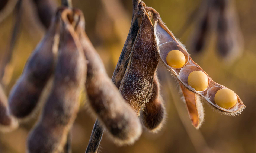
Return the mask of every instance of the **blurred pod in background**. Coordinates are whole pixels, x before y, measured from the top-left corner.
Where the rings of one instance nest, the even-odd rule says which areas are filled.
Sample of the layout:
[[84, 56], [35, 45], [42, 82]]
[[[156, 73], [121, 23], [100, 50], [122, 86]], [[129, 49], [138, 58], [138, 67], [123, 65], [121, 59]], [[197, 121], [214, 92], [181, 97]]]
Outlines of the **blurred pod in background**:
[[51, 20], [55, 13], [57, 8], [57, 3], [55, 1], [51, 0], [33, 0], [34, 3], [36, 7], [35, 6], [38, 16], [38, 17], [41, 22], [46, 29], [48, 29], [51, 23]]
[[228, 62], [231, 62], [240, 56], [243, 50], [243, 37], [241, 33], [239, 24], [236, 13], [234, 4], [234, 0], [215, 0], [216, 14], [218, 15], [217, 20], [217, 29], [216, 27], [217, 33], [217, 49], [219, 56], [223, 59]]
[[216, 38], [217, 47], [216, 49], [219, 56], [226, 64], [231, 63], [242, 54], [243, 48], [243, 37], [241, 33], [240, 28], [235, 9], [234, 0], [207, 0], [202, 2], [200, 9], [198, 13], [198, 18], [195, 29], [189, 41], [189, 52], [193, 54], [201, 53], [204, 50], [206, 50], [206, 45], [209, 44], [210, 39], [209, 35], [211, 32], [215, 34], [216, 32], [217, 40]]
[[210, 31], [211, 25], [212, 15], [214, 15], [211, 8], [212, 0], [202, 0], [201, 5], [199, 8], [198, 15], [198, 17], [196, 21], [196, 26], [190, 39], [189, 38], [188, 49], [191, 54], [198, 54], [203, 52], [204, 49], [205, 51], [205, 47], [208, 43]]
[[17, 82], [12, 89], [9, 98], [9, 103], [10, 113], [16, 117], [16, 118], [23, 119], [29, 116], [33, 112], [36, 107], [43, 90], [51, 76], [54, 70], [54, 65], [55, 59], [57, 52], [57, 48], [59, 41], [57, 38], [59, 37], [58, 32], [59, 34], [59, 17], [54, 17], [52, 23], [51, 28], [47, 32], [42, 40], [35, 50], [31, 55], [27, 62], [22, 74]]
[[[77, 34], [76, 34], [74, 29], [79, 21], [79, 17], [75, 16], [72, 11], [68, 9], [64, 9], [61, 13], [60, 34], [60, 43], [58, 53], [58, 57], [55, 69], [53, 85], [51, 92], [47, 100], [45, 105], [40, 119], [35, 127], [30, 134], [28, 141], [28, 152], [31, 153], [58, 153], [63, 151], [63, 148], [67, 139], [68, 132], [69, 132], [77, 115], [79, 108], [79, 101], [80, 93], [84, 84], [86, 76], [86, 62], [83, 53], [82, 47]], [[59, 17], [57, 13], [56, 18]]]

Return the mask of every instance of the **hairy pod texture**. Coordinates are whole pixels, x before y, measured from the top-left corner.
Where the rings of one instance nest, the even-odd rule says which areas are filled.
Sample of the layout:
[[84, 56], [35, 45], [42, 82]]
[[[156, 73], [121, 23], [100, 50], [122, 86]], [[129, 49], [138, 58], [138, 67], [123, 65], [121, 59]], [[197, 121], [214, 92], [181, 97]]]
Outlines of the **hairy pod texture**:
[[121, 82], [123, 78], [129, 62], [130, 58], [130, 53], [131, 55], [133, 45], [139, 30], [141, 22], [141, 20], [143, 16], [143, 14], [139, 14], [138, 11], [138, 4], [139, 4], [137, 0], [133, 0], [137, 2], [133, 2], [134, 6], [133, 7], [133, 15], [130, 30], [123, 48], [121, 53], [117, 64], [112, 77], [112, 81], [116, 86], [118, 89], [120, 86]]
[[155, 74], [153, 82], [153, 87], [151, 95], [151, 98], [150, 98], [148, 103], [146, 103], [144, 108], [140, 113], [140, 117], [143, 125], [149, 130], [153, 132], [158, 132], [162, 127], [164, 121], [165, 115], [165, 108], [163, 102], [163, 100], [160, 94], [160, 91], [159, 82], [156, 74]]
[[80, 92], [84, 84], [85, 80], [86, 68], [86, 64], [81, 45], [77, 35], [71, 22], [79, 22], [77, 21], [71, 21], [66, 18], [73, 15], [71, 10], [66, 9], [62, 12], [61, 17], [60, 40], [60, 45], [58, 53], [58, 57], [54, 75], [54, 80], [52, 89], [44, 108], [41, 118], [33, 130], [30, 134], [28, 141], [28, 153], [57, 153], [62, 152], [64, 144], [66, 141], [67, 135], [76, 117], [77, 113], [79, 109], [79, 98]]
[[132, 51], [130, 55], [130, 58], [128, 66], [126, 70], [119, 89], [122, 95], [126, 101], [130, 104], [139, 117], [139, 112], [145, 105], [149, 100], [151, 95], [150, 94], [152, 90], [153, 86], [153, 80], [159, 60], [159, 56], [157, 44], [156, 39], [154, 32], [154, 28], [149, 17], [144, 8], [142, 1], [139, 5], [139, 9], [138, 13], [144, 14], [141, 20], [140, 28], [138, 32], [137, 36], [132, 47]]
[[96, 114], [99, 119], [115, 142], [120, 145], [127, 144], [132, 144], [140, 136], [141, 132], [141, 126], [140, 122], [135, 113], [132, 109], [125, 101], [119, 92], [117, 88], [112, 82], [108, 76], [106, 72], [102, 61], [86, 35], [84, 31], [84, 27], [79, 25], [80, 29], [80, 40], [82, 44], [85, 56], [88, 62], [87, 65], [87, 75], [86, 88], [87, 94], [89, 101], [90, 106]]
[[[42, 40], [28, 60], [21, 76], [15, 85], [12, 89], [9, 98], [9, 104], [10, 114], [19, 119], [27, 118], [25, 117], [29, 116], [36, 107], [41, 94], [44, 88], [52, 74], [54, 69], [54, 60], [56, 56], [56, 47], [58, 46], [58, 42], [59, 18], [55, 17], [52, 22], [51, 26]], [[57, 12], [57, 17], [59, 12]]]
[[18, 127], [18, 123], [16, 119], [15, 119], [10, 115], [8, 114], [7, 109], [8, 109], [7, 106], [8, 105], [7, 98], [3, 90], [1, 84], [0, 86], [0, 131], [3, 132], [8, 132], [13, 130]]

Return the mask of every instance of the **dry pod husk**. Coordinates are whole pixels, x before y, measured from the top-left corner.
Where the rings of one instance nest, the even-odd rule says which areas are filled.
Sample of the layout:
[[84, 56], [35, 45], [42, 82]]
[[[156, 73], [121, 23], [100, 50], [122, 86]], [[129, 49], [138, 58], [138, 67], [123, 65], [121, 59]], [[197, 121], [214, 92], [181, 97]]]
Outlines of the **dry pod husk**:
[[9, 115], [7, 111], [8, 107], [7, 109], [8, 103], [7, 98], [3, 90], [1, 84], [0, 87], [0, 131], [3, 132], [8, 132], [13, 130], [17, 128], [18, 127], [18, 123], [16, 119], [15, 119], [10, 115]]
[[56, 56], [56, 47], [58, 47], [58, 39], [59, 21], [58, 17], [55, 17], [52, 22], [51, 26], [42, 40], [28, 60], [21, 76], [15, 85], [12, 89], [9, 98], [9, 105], [10, 113], [18, 119], [22, 119], [28, 117], [36, 107], [43, 90], [52, 74], [54, 69], [54, 60]]
[[165, 116], [165, 109], [162, 97], [160, 95], [160, 91], [159, 82], [156, 74], [155, 74], [153, 82], [153, 87], [151, 95], [151, 98], [150, 98], [148, 103], [146, 103], [144, 108], [143, 109], [140, 113], [140, 117], [143, 125], [149, 130], [153, 132], [157, 132], [161, 129], [164, 122]]
[[179, 83], [182, 93], [184, 97], [184, 100], [186, 104], [190, 119], [191, 119], [192, 124], [195, 128], [199, 129], [202, 124], [202, 123], [204, 120], [204, 110], [202, 105], [201, 100], [199, 95], [193, 92], [188, 89], [181, 83]]
[[139, 5], [139, 9], [138, 13], [143, 15], [141, 21], [140, 28], [137, 35], [133, 45], [128, 66], [126, 70], [119, 89], [121, 93], [124, 98], [132, 107], [139, 116], [140, 111], [145, 105], [149, 101], [151, 92], [153, 87], [153, 80], [159, 60], [159, 55], [157, 45], [156, 38], [154, 34], [154, 28], [148, 15], [144, 8], [145, 4], [141, 2]]
[[51, 153], [62, 152], [64, 144], [66, 141], [67, 135], [76, 117], [77, 113], [79, 109], [79, 99], [80, 93], [85, 81], [86, 69], [86, 62], [83, 53], [82, 47], [77, 34], [75, 33], [74, 28], [72, 24], [79, 22], [79, 18], [76, 18], [71, 9], [65, 9], [61, 15], [60, 40], [60, 46], [58, 52], [58, 57], [54, 75], [54, 80], [52, 89], [44, 108], [41, 118], [34, 129], [30, 134], [28, 141], [28, 153]]
[[236, 14], [235, 13], [235, 8], [232, 0], [215, 0], [216, 6], [217, 7], [215, 11], [216, 11], [218, 15], [217, 22], [217, 48], [219, 55], [223, 58], [228, 61], [231, 61], [237, 58], [241, 54], [243, 43], [243, 39], [240, 30]]
[[[155, 10], [151, 8], [147, 8], [147, 10], [152, 12], [154, 15], [155, 27], [155, 31], [159, 48], [160, 56], [162, 61], [165, 65], [168, 71], [169, 70], [177, 80], [182, 85], [186, 88], [204, 99], [216, 109], [223, 113], [227, 115], [236, 115], [242, 112], [242, 111], [245, 107], [245, 106], [237, 94], [237, 102], [235, 106], [231, 108], [228, 109], [220, 107], [214, 102], [214, 97], [217, 91], [221, 89], [226, 87], [217, 83], [213, 81], [201, 67], [192, 60], [184, 46], [179, 42], [164, 24], [161, 19], [159, 15]], [[197, 91], [188, 84], [188, 78], [189, 74], [194, 71], [201, 71], [207, 75], [208, 79], [208, 88], [203, 91]], [[169, 66], [166, 61], [166, 58], [167, 54], [172, 50], [178, 50], [182, 52], [185, 56], [186, 58], [186, 64], [181, 68], [174, 68]], [[202, 114], [203, 110], [197, 110], [198, 117], [197, 117], [199, 121], [198, 123], [193, 123], [197, 128], [201, 121], [200, 116], [204, 116]], [[201, 109], [199, 102], [196, 97], [195, 99], [194, 97], [193, 103], [195, 103], [194, 109]], [[187, 101], [190, 101], [188, 100], [184, 99]], [[192, 115], [191, 113], [190, 116]]]
[[87, 66], [87, 74], [86, 89], [89, 100], [89, 103], [92, 109], [96, 114], [98, 118], [106, 129], [115, 142], [120, 145], [127, 144], [132, 144], [140, 136], [141, 132], [141, 126], [140, 122], [135, 113], [132, 109], [125, 101], [119, 92], [117, 88], [112, 82], [108, 76], [105, 69], [102, 61], [84, 31], [84, 24], [79, 25], [80, 30], [79, 32], [80, 36], [80, 40], [82, 44], [85, 56], [88, 61]]
[[117, 86], [115, 87], [119, 88], [122, 80], [124, 76], [126, 70], [129, 63], [130, 57], [130, 53], [131, 55], [133, 45], [139, 30], [143, 14], [139, 13], [138, 12], [138, 6], [139, 2], [137, 1], [132, 3], [134, 4], [133, 11], [133, 15], [130, 30], [123, 48], [121, 53], [117, 64], [112, 77], [112, 82]]

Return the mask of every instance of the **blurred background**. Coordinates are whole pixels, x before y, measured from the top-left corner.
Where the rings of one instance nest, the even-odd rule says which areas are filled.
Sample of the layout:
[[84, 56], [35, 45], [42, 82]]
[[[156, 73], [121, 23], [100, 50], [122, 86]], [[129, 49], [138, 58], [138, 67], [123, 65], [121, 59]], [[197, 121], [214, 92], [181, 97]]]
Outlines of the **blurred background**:
[[[159, 76], [161, 84], [161, 93], [164, 99], [167, 113], [165, 123], [161, 131], [157, 133], [151, 133], [144, 129], [143, 133], [139, 140], [133, 145], [120, 147], [114, 144], [105, 133], [101, 142], [99, 152], [106, 153], [167, 153], [171, 152], [178, 153], [206, 153], [210, 152], [223, 153], [249, 153], [256, 152], [256, 114], [255, 110], [256, 106], [256, 96], [255, 92], [256, 88], [256, 73], [255, 69], [256, 65], [256, 29], [256, 20], [254, 20], [256, 12], [256, 0], [250, 0], [242, 1], [236, 0], [232, 1], [235, 5], [235, 13], [239, 18], [238, 28], [242, 34], [237, 36], [244, 39], [243, 43], [241, 38], [238, 43], [245, 44], [240, 49], [240, 55], [229, 61], [226, 57], [218, 54], [216, 44], [218, 38], [217, 33], [212, 29], [207, 37], [207, 43], [200, 53], [192, 52], [189, 49], [198, 25], [202, 13], [202, 0], [146, 0], [144, 2], [149, 6], [155, 8], [160, 14], [162, 19], [178, 39], [186, 45], [192, 57], [215, 81], [228, 87], [236, 92], [247, 106], [240, 116], [233, 117], [223, 115], [213, 109], [208, 104], [204, 103], [205, 113], [205, 120], [201, 128], [197, 130], [193, 127], [190, 120], [184, 103], [180, 97], [179, 88], [170, 74], [163, 67], [161, 63], [159, 66]], [[0, 57], [1, 63], [8, 58], [5, 53], [12, 51], [11, 57], [8, 63], [4, 68], [4, 74], [1, 74], [1, 83], [7, 96], [20, 75], [29, 56], [44, 35], [49, 20], [48, 16], [52, 15], [56, 7], [60, 5], [60, 1], [46, 0], [23, 0], [20, 10], [14, 7], [16, 0], [0, 0], [0, 11], [5, 13], [0, 13]], [[86, 32], [100, 55], [104, 63], [110, 77], [111, 77], [129, 31], [132, 15], [132, 0], [73, 0], [73, 6], [80, 9], [84, 12], [86, 23]], [[80, 153], [85, 152], [95, 119], [87, 108], [86, 105], [82, 106], [72, 129], [72, 147], [73, 153]], [[26, 140], [30, 130], [36, 122], [36, 115], [31, 121], [23, 122], [18, 129], [10, 133], [0, 133], [0, 153], [26, 153]], [[17, 40], [11, 42], [15, 21], [16, 27]], [[42, 9], [45, 14], [38, 13], [36, 9]], [[9, 1], [14, 1], [12, 5]]]

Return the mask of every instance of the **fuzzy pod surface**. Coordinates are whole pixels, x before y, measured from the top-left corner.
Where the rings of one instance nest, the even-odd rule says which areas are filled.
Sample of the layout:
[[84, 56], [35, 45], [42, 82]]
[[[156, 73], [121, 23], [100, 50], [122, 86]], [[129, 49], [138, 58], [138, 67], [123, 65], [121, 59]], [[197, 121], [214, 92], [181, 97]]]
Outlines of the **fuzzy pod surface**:
[[138, 2], [134, 2], [133, 15], [130, 29], [125, 43], [121, 53], [117, 64], [112, 77], [112, 81], [116, 86], [118, 89], [120, 86], [121, 82], [123, 78], [129, 62], [130, 58], [130, 53], [131, 55], [133, 45], [139, 30], [141, 22], [141, 20], [144, 14], [142, 13], [138, 13]]
[[143, 124], [147, 129], [153, 132], [158, 132], [161, 128], [163, 124], [165, 116], [165, 108], [163, 102], [163, 100], [160, 94], [160, 91], [159, 82], [156, 74], [155, 74], [153, 82], [153, 89], [151, 94], [151, 98], [150, 98], [148, 103], [146, 103], [144, 108], [140, 113], [140, 117]]
[[85, 81], [86, 68], [86, 64], [81, 45], [72, 25], [67, 20], [67, 15], [72, 15], [72, 10], [66, 9], [62, 14], [62, 21], [64, 21], [60, 30], [60, 46], [59, 51], [58, 58], [55, 70], [53, 86], [50, 94], [46, 103], [40, 120], [30, 134], [28, 141], [28, 153], [58, 153], [62, 151], [69, 131], [76, 117], [77, 113], [79, 109], [79, 95]]
[[60, 12], [59, 10], [52, 21], [51, 26], [40, 43], [39, 43], [37, 47], [28, 60], [22, 74], [12, 89], [9, 98], [9, 105], [10, 113], [18, 119], [22, 119], [28, 117], [35, 109], [37, 105], [42, 92], [53, 72], [54, 68], [54, 60], [56, 56], [56, 53], [54, 49], [58, 46], [58, 39], [55, 39], [58, 37], [59, 23], [59, 18], [57, 17]]
[[84, 31], [84, 27], [80, 26], [80, 40], [82, 44], [85, 56], [88, 61], [87, 68], [87, 80], [85, 84], [90, 106], [97, 116], [101, 123], [105, 128], [113, 139], [115, 143], [120, 145], [127, 144], [132, 144], [140, 136], [141, 132], [141, 126], [140, 122], [135, 113], [132, 109], [125, 101], [119, 92], [117, 88], [112, 82], [108, 76], [106, 72], [102, 61]]
[[133, 45], [129, 63], [119, 89], [121, 93], [124, 98], [132, 107], [138, 115], [140, 111], [145, 105], [148, 101], [150, 97], [150, 93], [153, 87], [153, 79], [155, 71], [159, 61], [159, 56], [157, 44], [156, 39], [154, 32], [154, 28], [145, 10], [142, 1], [139, 6], [139, 12], [144, 14], [141, 23], [137, 36]]

